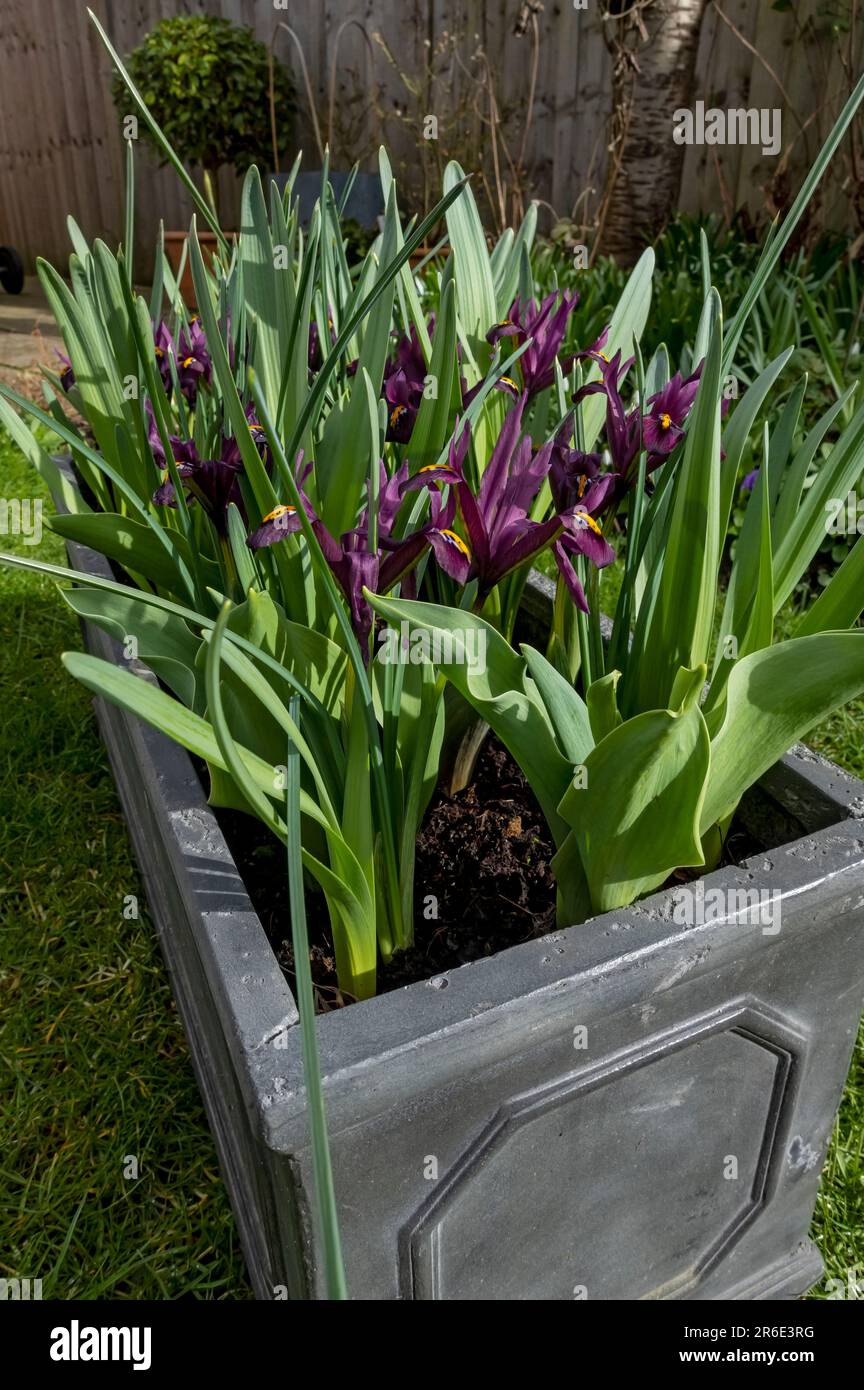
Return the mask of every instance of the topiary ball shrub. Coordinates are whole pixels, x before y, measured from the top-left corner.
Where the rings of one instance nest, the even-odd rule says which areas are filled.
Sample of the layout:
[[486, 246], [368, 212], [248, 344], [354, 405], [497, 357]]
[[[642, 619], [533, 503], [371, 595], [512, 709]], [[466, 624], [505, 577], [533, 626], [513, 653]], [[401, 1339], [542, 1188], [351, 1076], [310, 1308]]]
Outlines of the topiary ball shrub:
[[[270, 81], [267, 46], [255, 38], [251, 29], [211, 15], [184, 15], [162, 20], [127, 57], [126, 66], [150, 110], [180, 158], [188, 165], [198, 165], [212, 175], [224, 164], [242, 172], [252, 163], [271, 166]], [[274, 88], [278, 146], [282, 154], [289, 142], [295, 104], [293, 80], [286, 67], [274, 64]], [[122, 117], [130, 113], [129, 95], [120, 77], [115, 78], [112, 89], [113, 100]], [[148, 128], [142, 124], [141, 132], [160, 153], [160, 162], [167, 162]]]

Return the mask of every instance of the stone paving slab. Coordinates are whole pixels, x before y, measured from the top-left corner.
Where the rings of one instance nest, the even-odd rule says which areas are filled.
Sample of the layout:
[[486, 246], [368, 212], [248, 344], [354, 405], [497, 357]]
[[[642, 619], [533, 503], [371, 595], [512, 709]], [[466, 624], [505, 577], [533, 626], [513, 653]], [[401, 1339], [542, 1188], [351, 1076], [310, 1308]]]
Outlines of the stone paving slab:
[[28, 277], [21, 295], [10, 295], [0, 290], [0, 378], [16, 389], [32, 395], [34, 384], [38, 392], [39, 369], [42, 365], [56, 369], [58, 364], [55, 350], [62, 350], [62, 342], [39, 281], [36, 277]]

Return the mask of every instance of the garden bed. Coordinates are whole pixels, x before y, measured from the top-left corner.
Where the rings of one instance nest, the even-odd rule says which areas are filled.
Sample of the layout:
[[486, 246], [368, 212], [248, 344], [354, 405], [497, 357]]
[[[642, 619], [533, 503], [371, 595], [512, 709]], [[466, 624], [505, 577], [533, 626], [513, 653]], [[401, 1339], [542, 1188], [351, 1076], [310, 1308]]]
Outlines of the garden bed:
[[[706, 877], [706, 890], [758, 889], [783, 895], [783, 929], [774, 935], [731, 918], [687, 926], [675, 923], [670, 890], [564, 931], [556, 931], [318, 1019], [318, 1029], [349, 1288], [365, 1299], [760, 1299], [796, 1297], [819, 1278], [821, 1263], [806, 1234], [861, 1007], [864, 786], [802, 748], [784, 758], [744, 800], [740, 819], [768, 850]], [[296, 1008], [280, 967], [187, 754], [120, 709], [97, 700], [97, 709], [232, 1198], [257, 1297], [321, 1298], [325, 1292], [310, 1197], [311, 1170]], [[88, 573], [104, 572], [105, 561], [71, 545], [73, 564]], [[117, 660], [117, 644], [88, 626], [90, 650]]]

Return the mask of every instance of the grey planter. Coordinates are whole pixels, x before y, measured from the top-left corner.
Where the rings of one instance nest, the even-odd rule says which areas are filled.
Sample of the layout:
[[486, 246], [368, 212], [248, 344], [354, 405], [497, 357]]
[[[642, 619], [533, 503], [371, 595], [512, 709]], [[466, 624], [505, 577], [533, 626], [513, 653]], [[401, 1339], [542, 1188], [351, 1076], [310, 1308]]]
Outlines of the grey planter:
[[[726, 916], [700, 925], [678, 925], [670, 892], [320, 1019], [318, 1026], [349, 1289], [355, 1299], [525, 1300], [618, 1299], [759, 1300], [795, 1297], [820, 1278], [821, 1262], [807, 1235], [821, 1168], [848, 1066], [864, 993], [864, 786], [800, 746], [771, 771], [748, 798], [743, 813], [770, 851], [703, 879], [705, 891], [760, 890], [781, 894], [782, 926], [776, 933]], [[311, 1179], [296, 1007], [184, 751], [115, 707], [95, 703], [177, 998], [258, 1298], [323, 1297], [310, 1200]], [[118, 647], [98, 630], [85, 630], [90, 650], [118, 661]], [[103, 560], [70, 545], [76, 567], [104, 571]]]

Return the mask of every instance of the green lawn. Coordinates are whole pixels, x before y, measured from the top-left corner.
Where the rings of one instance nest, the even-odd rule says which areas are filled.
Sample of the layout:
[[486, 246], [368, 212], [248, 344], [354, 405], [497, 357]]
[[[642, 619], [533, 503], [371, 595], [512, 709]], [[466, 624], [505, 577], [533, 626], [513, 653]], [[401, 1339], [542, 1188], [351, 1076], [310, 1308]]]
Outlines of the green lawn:
[[[0, 570], [0, 967], [0, 1276], [43, 1278], [43, 1298], [72, 1299], [251, 1298], [233, 1220], [153, 927], [145, 915], [124, 921], [123, 898], [142, 891], [88, 694], [66, 675], [59, 663], [60, 651], [80, 644], [76, 620], [48, 581]], [[0, 435], [0, 496], [36, 496], [32, 472]], [[62, 562], [63, 546], [46, 532], [38, 549], [39, 557]], [[124, 1177], [128, 1155], [138, 1158], [138, 1180]], [[25, 548], [18, 537], [0, 536], [0, 549]]]
[[[124, 920], [123, 898], [142, 892], [87, 694], [61, 670], [59, 651], [80, 644], [76, 623], [50, 583], [0, 569], [0, 697], [3, 713], [0, 753], [0, 1098], [0, 1275], [44, 1279], [44, 1298], [174, 1299], [186, 1295], [206, 1299], [251, 1298], [231, 1214], [154, 931], [146, 916]], [[864, 1040], [861, 1034], [825, 1171], [813, 1231], [831, 1277], [864, 1262]], [[864, 704], [828, 719], [810, 743], [864, 777]], [[41, 496], [29, 469], [0, 434], [0, 496]], [[37, 552], [43, 559], [62, 560], [62, 545], [46, 534]], [[138, 1180], [123, 1177], [130, 1154], [138, 1159]], [[3, 535], [0, 548], [15, 549], [22, 541]]]

